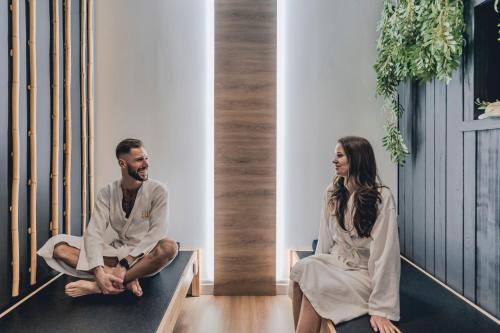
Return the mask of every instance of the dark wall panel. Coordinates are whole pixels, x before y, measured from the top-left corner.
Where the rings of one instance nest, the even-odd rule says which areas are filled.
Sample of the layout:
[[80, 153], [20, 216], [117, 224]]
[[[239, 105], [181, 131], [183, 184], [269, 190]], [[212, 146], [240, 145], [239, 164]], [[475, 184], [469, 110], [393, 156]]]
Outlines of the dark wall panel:
[[29, 206], [28, 203], [28, 154], [27, 149], [28, 139], [27, 135], [28, 115], [28, 98], [27, 81], [28, 77], [27, 64], [27, 40], [26, 35], [27, 31], [26, 20], [26, 7], [24, 1], [19, 1], [19, 39], [20, 61], [19, 115], [20, 170], [19, 189], [19, 259], [20, 271], [19, 294], [26, 293], [26, 289], [29, 284], [29, 275], [27, 271], [29, 260], [29, 245], [27, 229], [29, 224], [28, 211]]
[[10, 274], [11, 276], [10, 255], [10, 223], [6, 223], [10, 219], [9, 209], [10, 183], [10, 178], [8, 173], [10, 161], [8, 157], [10, 154], [9, 142], [10, 144], [10, 102], [10, 71], [9, 66], [10, 62], [9, 51], [9, 26], [10, 22], [9, 15], [9, 0], [0, 0], [0, 102], [0, 202], [0, 221], [4, 221], [0, 226], [0, 304], [6, 304], [10, 299], [10, 289], [7, 287], [11, 284]]
[[[28, 230], [29, 224], [29, 195], [28, 180], [30, 176], [30, 161], [28, 129], [29, 124], [28, 93], [27, 86], [29, 82], [29, 58], [27, 36], [29, 30], [28, 1], [23, 0], [19, 1], [20, 33], [20, 175], [19, 216], [20, 274], [19, 297], [11, 298], [12, 276], [12, 251], [10, 213], [9, 209], [11, 192], [12, 162], [10, 155], [12, 149], [11, 128], [11, 58], [9, 54], [11, 41], [9, 0], [0, 0], [0, 221], [5, 222], [0, 224], [0, 312], [45, 282], [56, 274], [42, 260], [38, 259], [37, 272], [37, 283], [30, 287], [29, 274], [30, 257], [31, 253]], [[52, 92], [51, 17], [51, 1], [38, 1], [36, 14], [37, 114], [37, 206], [36, 210], [37, 228], [37, 248], [41, 247], [50, 236], [49, 224], [51, 199], [50, 197], [52, 109], [51, 96]], [[81, 235], [81, 155], [80, 74], [80, 22], [79, 18], [80, 2], [72, 1], [72, 85], [71, 89], [72, 101], [71, 107], [72, 117], [72, 192], [70, 200], [72, 201], [72, 234]], [[63, 1], [59, 0], [60, 56], [60, 118], [59, 205], [59, 231], [63, 233], [63, 116], [63, 65], [64, 48], [63, 39]]]
[[425, 86], [419, 85], [415, 94], [415, 106], [412, 113], [413, 117], [413, 136], [412, 145], [413, 179], [414, 183], [413, 196], [413, 226], [412, 230], [413, 250], [413, 257], [416, 263], [421, 267], [425, 267], [425, 246], [426, 242], [425, 231], [426, 224], [425, 223], [425, 183], [425, 136], [426, 132], [425, 125], [425, 119], [426, 91]]
[[435, 79], [434, 79], [426, 84], [425, 92], [426, 96], [425, 105], [425, 138], [424, 136], [425, 144], [425, 267], [428, 272], [434, 273], [434, 238], [435, 218], [434, 214], [435, 208], [435, 197], [434, 193], [436, 180], [434, 175], [435, 169], [435, 128], [434, 124], [435, 114]]
[[72, 0], [71, 5], [71, 60], [72, 64], [71, 101], [72, 133], [72, 153], [71, 176], [71, 190], [72, 194], [71, 199], [71, 233], [74, 235], [81, 235], [81, 220], [82, 216], [81, 197], [81, 119], [80, 68], [80, 21], [79, 17], [80, 7], [80, 2], [77, 0]]
[[[37, 88], [37, 173], [38, 180], [37, 187], [37, 245], [39, 249], [50, 237], [50, 175], [51, 171], [50, 167], [51, 147], [51, 48], [51, 43], [49, 42], [51, 37], [51, 15], [49, 3], [37, 2], [37, 79], [38, 83]], [[38, 257], [37, 264], [37, 281], [45, 281], [54, 274], [47, 267], [42, 259]]]
[[500, 166], [500, 129], [479, 132], [477, 136], [477, 300], [480, 305], [498, 317], [500, 317], [500, 220], [500, 178], [499, 174]]
[[446, 212], [446, 155], [446, 120], [447, 116], [446, 99], [447, 90], [445, 84], [440, 81], [436, 81], [435, 86], [435, 175], [435, 203], [434, 212], [435, 216], [434, 243], [434, 250], [435, 276], [444, 282], [446, 278]]
[[447, 283], [459, 292], [463, 292], [463, 134], [458, 128], [458, 124], [462, 122], [463, 112], [463, 77], [462, 65], [453, 74], [451, 82], [448, 84], [447, 95], [447, 108], [448, 114], [446, 128], [447, 126], [447, 155], [446, 176], [447, 180], [446, 185], [446, 225], [446, 278]]
[[[399, 191], [399, 217], [400, 231], [403, 231], [402, 253], [452, 288], [480, 306], [494, 316], [500, 318], [500, 171], [500, 119], [474, 120], [474, 42], [473, 13], [474, 6], [485, 2], [477, 0], [466, 4], [466, 17], [468, 24], [468, 39], [461, 65], [453, 74], [449, 85], [436, 79], [420, 87], [415, 83], [405, 83], [399, 88], [400, 100], [407, 111], [400, 121], [400, 127], [411, 152], [404, 166], [399, 168]], [[415, 98], [408, 98], [408, 91], [412, 92]]]

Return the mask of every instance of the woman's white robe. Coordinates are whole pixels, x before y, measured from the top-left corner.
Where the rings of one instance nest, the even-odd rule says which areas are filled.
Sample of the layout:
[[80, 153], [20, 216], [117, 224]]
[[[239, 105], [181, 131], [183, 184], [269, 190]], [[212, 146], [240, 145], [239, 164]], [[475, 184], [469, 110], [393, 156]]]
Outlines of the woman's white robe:
[[[119, 261], [129, 255], [140, 258], [151, 251], [157, 244], [159, 240], [166, 238], [167, 234], [167, 217], [168, 193], [165, 185], [151, 179], [144, 182], [138, 191], [133, 208], [128, 218], [122, 208], [123, 193], [121, 187], [121, 179], [107, 185], [98, 192], [92, 216], [83, 237], [61, 234], [51, 237], [37, 253], [44, 258], [48, 265], [58, 271], [70, 275], [83, 278], [94, 278], [88, 271], [94, 267], [104, 265], [103, 257], [117, 257]], [[71, 246], [80, 249], [80, 255], [76, 269], [53, 257], [54, 246], [61, 242], [66, 242]]]
[[325, 192], [319, 232], [318, 244], [315, 255], [300, 260], [293, 268], [290, 275], [291, 280], [298, 282], [301, 289], [319, 315], [324, 318], [330, 319], [337, 324], [366, 314], [381, 316], [394, 321], [399, 320], [400, 253], [396, 212], [393, 196], [388, 188], [382, 187], [380, 191], [382, 200], [378, 207], [378, 215], [369, 238], [360, 238], [353, 227], [351, 214], [353, 207], [352, 200], [348, 201], [345, 217], [345, 223], [349, 231], [345, 231], [339, 224], [336, 218], [328, 207], [329, 193], [334, 188], [331, 183]]

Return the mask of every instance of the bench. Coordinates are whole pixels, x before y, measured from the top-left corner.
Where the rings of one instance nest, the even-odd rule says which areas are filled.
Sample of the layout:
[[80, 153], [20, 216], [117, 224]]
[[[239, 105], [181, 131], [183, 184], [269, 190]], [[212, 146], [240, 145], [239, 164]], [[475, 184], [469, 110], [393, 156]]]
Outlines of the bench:
[[181, 309], [182, 303], [190, 288], [192, 296], [199, 296], [200, 288], [199, 265], [199, 250], [187, 251], [182, 250], [171, 264], [156, 275], [150, 278], [141, 279], [140, 283], [144, 293], [142, 297], [136, 297], [128, 291], [118, 295], [92, 295], [76, 298], [67, 297], [64, 293], [64, 287], [67, 283], [77, 279], [65, 275], [61, 276], [0, 319], [0, 332], [4, 333], [15, 332], [80, 332], [104, 333], [117, 332], [123, 333], [130, 332], [156, 332], [167, 333], [172, 332]]
[[[401, 316], [400, 321], [394, 324], [404, 333], [444, 333], [471, 332], [500, 333], [499, 323], [489, 318], [420, 271], [403, 258], [401, 264], [400, 297], [400, 310]], [[373, 333], [369, 321], [370, 316], [366, 315], [334, 326], [330, 320], [322, 320], [322, 332], [353, 333]], [[297, 261], [313, 254], [313, 251], [292, 251], [290, 268]]]

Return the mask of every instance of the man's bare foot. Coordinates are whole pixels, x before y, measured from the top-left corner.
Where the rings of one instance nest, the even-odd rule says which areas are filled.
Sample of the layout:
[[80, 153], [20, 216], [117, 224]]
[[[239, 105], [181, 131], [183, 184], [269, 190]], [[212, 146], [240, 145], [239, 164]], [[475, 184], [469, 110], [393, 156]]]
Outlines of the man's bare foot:
[[96, 294], [101, 293], [100, 289], [94, 281], [83, 280], [79, 280], [74, 282], [68, 283], [65, 287], [65, 291], [66, 295], [73, 297], [78, 297], [91, 294]]
[[136, 279], [132, 281], [128, 283], [127, 282], [126, 289], [132, 292], [135, 296], [139, 297], [143, 295], [143, 292], [138, 280], [139, 279]]

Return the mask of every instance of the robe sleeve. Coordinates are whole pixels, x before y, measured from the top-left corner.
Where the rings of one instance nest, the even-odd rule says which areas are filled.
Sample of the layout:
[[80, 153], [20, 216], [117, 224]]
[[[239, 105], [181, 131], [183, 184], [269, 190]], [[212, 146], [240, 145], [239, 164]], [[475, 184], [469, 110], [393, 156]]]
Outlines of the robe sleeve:
[[89, 267], [90, 270], [98, 266], [104, 266], [103, 255], [102, 256], [103, 236], [105, 231], [110, 222], [110, 198], [109, 187], [107, 186], [99, 191], [96, 200], [94, 207], [94, 211], [90, 220], [83, 238], [84, 242], [85, 251]]
[[331, 188], [330, 184], [325, 191], [323, 197], [322, 209], [320, 219], [319, 233], [318, 238], [318, 242], [315, 254], [328, 254], [330, 250], [334, 244], [334, 241], [330, 232], [329, 227], [330, 210], [328, 209], [329, 193]]
[[381, 316], [394, 321], [399, 320], [400, 306], [399, 295], [400, 273], [401, 268], [399, 240], [395, 206], [393, 197], [389, 190], [384, 188], [385, 193], [382, 196], [382, 202], [379, 208], [379, 213], [371, 234], [372, 240], [370, 246], [370, 255], [368, 263], [368, 268], [372, 283], [372, 291], [369, 298], [368, 306], [370, 315], [374, 315]]
[[145, 253], [146, 250], [157, 244], [159, 240], [164, 239], [167, 235], [167, 225], [168, 191], [162, 186], [158, 186], [153, 189], [150, 217], [150, 224], [148, 232], [141, 241], [130, 253], [131, 256], [136, 257], [140, 256]]

